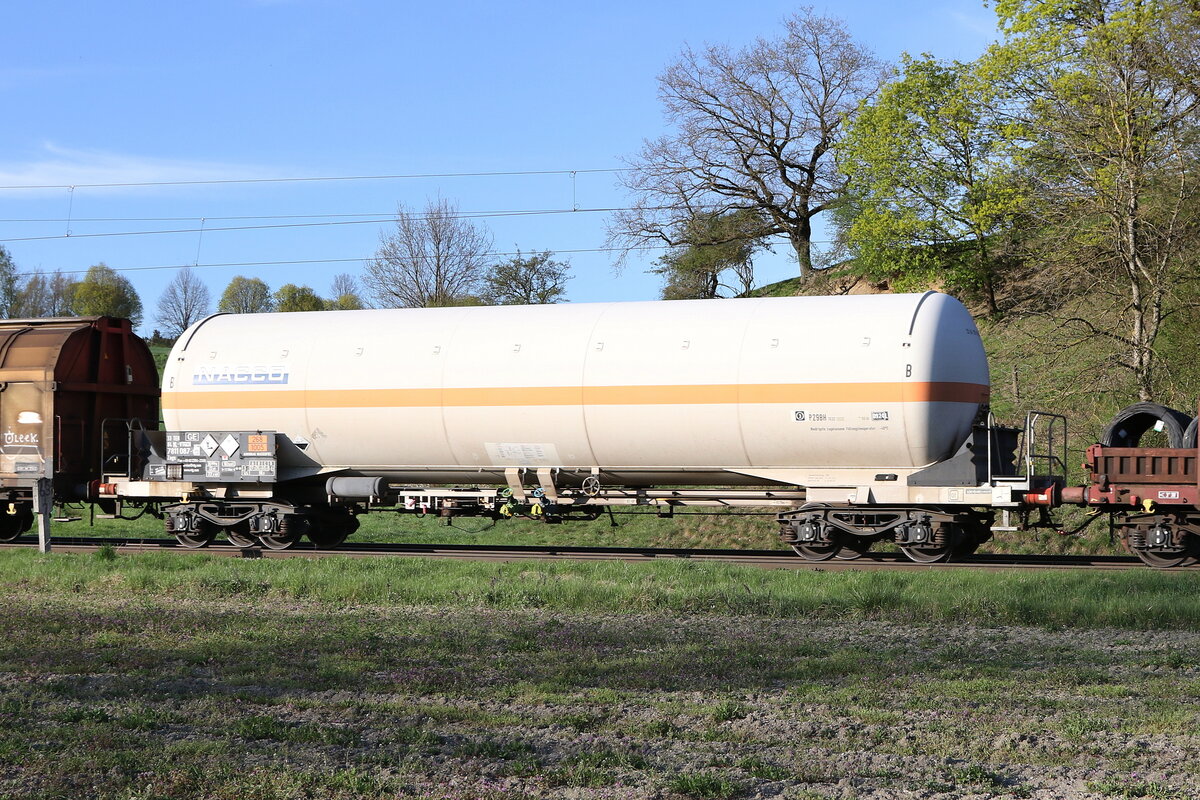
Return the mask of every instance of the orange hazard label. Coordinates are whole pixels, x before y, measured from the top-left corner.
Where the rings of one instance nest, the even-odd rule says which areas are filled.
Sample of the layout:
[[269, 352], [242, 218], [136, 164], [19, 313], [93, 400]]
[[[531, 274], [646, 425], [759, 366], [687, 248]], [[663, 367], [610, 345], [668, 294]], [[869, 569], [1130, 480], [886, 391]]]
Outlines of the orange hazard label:
[[247, 451], [262, 453], [268, 452], [268, 437], [265, 435], [249, 435], [247, 438]]

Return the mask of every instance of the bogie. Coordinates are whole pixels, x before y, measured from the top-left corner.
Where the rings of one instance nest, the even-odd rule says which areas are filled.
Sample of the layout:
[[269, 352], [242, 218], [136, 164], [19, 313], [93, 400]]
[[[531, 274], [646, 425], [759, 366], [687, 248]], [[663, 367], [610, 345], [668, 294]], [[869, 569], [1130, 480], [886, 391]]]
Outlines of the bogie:
[[811, 560], [824, 560], [828, 558], [851, 559], [861, 557], [875, 541], [886, 540], [896, 544], [908, 559], [918, 563], [937, 563], [973, 553], [990, 532], [985, 533], [989, 518], [969, 509], [920, 508], [883, 508], [866, 506], [810, 504], [795, 512], [779, 515], [782, 538], [802, 556]]
[[208, 546], [221, 532], [233, 546], [245, 549], [261, 547], [274, 550], [291, 548], [306, 537], [318, 548], [336, 547], [358, 528], [358, 522], [350, 508], [343, 506], [295, 506], [272, 502], [254, 503], [247, 502], [225, 503], [214, 501], [199, 501], [172, 505], [163, 510], [167, 532], [174, 534], [182, 546], [193, 548]]
[[1149, 566], [1156, 568], [1168, 568], [1192, 565], [1200, 561], [1200, 519], [1193, 519], [1183, 515], [1128, 516], [1122, 520], [1120, 526], [1121, 539], [1126, 549]]

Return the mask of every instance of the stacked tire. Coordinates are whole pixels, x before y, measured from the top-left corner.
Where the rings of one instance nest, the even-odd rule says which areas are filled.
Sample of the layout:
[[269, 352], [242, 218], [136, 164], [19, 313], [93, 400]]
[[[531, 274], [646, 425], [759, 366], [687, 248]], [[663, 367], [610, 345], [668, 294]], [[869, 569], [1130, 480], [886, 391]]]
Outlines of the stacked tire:
[[1155, 403], [1141, 402], [1119, 411], [1105, 431], [1101, 444], [1107, 447], [1139, 447], [1143, 436], [1152, 430], [1161, 431], [1166, 434], [1168, 448], [1196, 448], [1197, 421], [1184, 413]]

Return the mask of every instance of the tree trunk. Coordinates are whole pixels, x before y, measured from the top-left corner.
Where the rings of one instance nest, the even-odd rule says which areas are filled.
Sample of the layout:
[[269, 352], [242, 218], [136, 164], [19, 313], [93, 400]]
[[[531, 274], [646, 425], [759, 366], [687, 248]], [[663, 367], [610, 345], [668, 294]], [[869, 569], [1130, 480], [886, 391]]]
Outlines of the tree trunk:
[[1123, 229], [1124, 239], [1122, 250], [1123, 261], [1130, 285], [1130, 312], [1132, 316], [1130, 337], [1132, 345], [1131, 360], [1140, 400], [1151, 401], [1152, 394], [1153, 345], [1157, 330], [1148, 325], [1145, 293], [1142, 283], [1142, 265], [1139, 252], [1139, 207], [1136, 178], [1131, 174], [1126, 177]]
[[987, 248], [986, 239], [982, 232], [976, 232], [976, 239], [977, 245], [976, 250], [979, 261], [977, 271], [983, 278], [983, 288], [988, 315], [994, 317], [999, 313], [995, 295], [995, 284], [993, 278], [993, 271], [989, 259], [989, 253]]
[[811, 217], [807, 216], [797, 221], [789, 232], [789, 239], [796, 253], [799, 267], [799, 276], [802, 282], [810, 277], [813, 270], [811, 248], [811, 238], [812, 232]]

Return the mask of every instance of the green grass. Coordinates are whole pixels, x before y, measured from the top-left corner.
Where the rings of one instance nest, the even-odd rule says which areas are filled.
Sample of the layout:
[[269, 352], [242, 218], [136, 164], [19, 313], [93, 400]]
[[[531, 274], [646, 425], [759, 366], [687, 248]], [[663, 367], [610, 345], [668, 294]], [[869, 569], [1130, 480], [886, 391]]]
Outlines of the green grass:
[[[174, 798], [490, 798], [535, 796], [717, 798], [771, 796], [783, 784], [796, 796], [831, 796], [844, 778], [896, 797], [935, 790], [985, 797], [1028, 796], [1012, 774], [1087, 777], [1104, 796], [1175, 798], [1200, 776], [1200, 766], [1177, 760], [1175, 751], [1141, 744], [1156, 733], [1187, 742], [1195, 729], [1200, 683], [1190, 662], [1171, 657], [1196, 636], [1133, 632], [1059, 633], [941, 623], [871, 624], [832, 610], [780, 619], [628, 608], [589, 611], [491, 607], [471, 599], [473, 577], [458, 573], [463, 597], [435, 607], [367, 600], [296, 598], [282, 590], [292, 562], [209, 562], [207, 558], [33, 557], [0, 558], [7, 603], [0, 621], [0, 797], [44, 800]], [[248, 597], [193, 580], [209, 570], [260, 570], [247, 584], [267, 587]], [[362, 562], [333, 560], [315, 580], [357, 580]], [[678, 586], [682, 573], [638, 569], [614, 573], [638, 582], [650, 574]], [[489, 585], [525, 579], [490, 567]], [[156, 582], [130, 583], [137, 571], [156, 572]], [[729, 574], [698, 571], [712, 580]]]
[[725, 722], [739, 719], [745, 716], [747, 711], [744, 705], [734, 700], [724, 700], [711, 708], [710, 715], [714, 722]]
[[[15, 592], [32, 589], [93, 594], [114, 597], [169, 597], [185, 603], [192, 598], [451, 607], [577, 611], [711, 613], [783, 618], [876, 619], [909, 623], [966, 622], [1067, 627], [1104, 627], [1200, 630], [1200, 571], [1164, 573], [1146, 570], [1115, 572], [935, 571], [912, 573], [787, 571], [680, 560], [659, 560], [643, 564], [615, 562], [555, 562], [508, 564], [445, 561], [413, 558], [244, 560], [193, 554], [142, 554], [116, 557], [10, 551], [0, 553], [0, 584]], [[1194, 663], [1194, 658], [1170, 649], [1155, 657], [1167, 665]], [[816, 659], [808, 665], [815, 678], [842, 665]]]
[[1095, 792], [1104, 797], [1119, 798], [1148, 798], [1152, 800], [1194, 800], [1194, 794], [1156, 782], [1143, 780], [1136, 778], [1121, 779], [1109, 778], [1098, 781], [1088, 781], [1087, 788], [1091, 791]]
[[706, 773], [686, 773], [670, 777], [665, 784], [668, 790], [682, 796], [699, 800], [726, 800], [740, 794], [741, 787], [733, 781], [725, 777]]
[[790, 770], [759, 758], [748, 757], [740, 760], [737, 766], [751, 776], [760, 779], [772, 781], [778, 781], [787, 780], [793, 777], [794, 773]]
[[798, 276], [762, 286], [751, 290], [744, 296], [751, 297], [789, 297], [801, 294], [801, 290], [805, 288], [805, 284]]
[[153, 358], [160, 377], [163, 373], [166, 361], [172, 348], [170, 345], [163, 345], [147, 344]]

